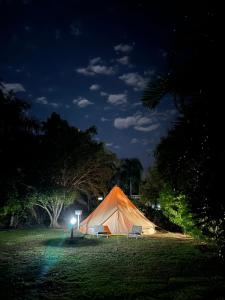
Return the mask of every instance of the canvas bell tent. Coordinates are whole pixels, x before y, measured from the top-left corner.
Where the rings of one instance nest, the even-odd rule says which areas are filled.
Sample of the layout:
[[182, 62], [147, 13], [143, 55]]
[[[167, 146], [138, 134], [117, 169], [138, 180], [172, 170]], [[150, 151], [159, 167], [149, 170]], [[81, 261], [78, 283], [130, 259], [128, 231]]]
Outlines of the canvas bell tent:
[[143, 234], [149, 235], [155, 233], [155, 225], [146, 218], [138, 209], [128, 198], [118, 186], [115, 186], [106, 197], [100, 204], [86, 219], [81, 222], [80, 229], [81, 232], [90, 234], [94, 234], [94, 227], [98, 225], [103, 225], [106, 230], [113, 234], [127, 234], [131, 230], [133, 225], [142, 226]]

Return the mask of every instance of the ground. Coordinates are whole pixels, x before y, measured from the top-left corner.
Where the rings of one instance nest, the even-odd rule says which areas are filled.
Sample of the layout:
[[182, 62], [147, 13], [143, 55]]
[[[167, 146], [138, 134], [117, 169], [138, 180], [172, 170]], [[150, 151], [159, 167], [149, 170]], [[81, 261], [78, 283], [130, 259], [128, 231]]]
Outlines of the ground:
[[15, 299], [19, 300], [36, 299], [130, 299], [173, 299], [177, 300], [194, 299], [215, 299], [220, 300], [225, 299], [225, 279], [222, 264], [215, 255], [213, 247], [204, 245], [200, 242], [181, 235], [171, 234], [157, 234], [150, 237], [138, 239], [129, 239], [119, 236], [113, 236], [108, 239], [103, 237], [99, 238], [88, 236], [84, 238], [75, 238], [73, 242], [69, 241], [69, 232], [61, 230], [37, 229], [35, 230], [24, 230], [0, 231], [0, 278], [1, 299]]

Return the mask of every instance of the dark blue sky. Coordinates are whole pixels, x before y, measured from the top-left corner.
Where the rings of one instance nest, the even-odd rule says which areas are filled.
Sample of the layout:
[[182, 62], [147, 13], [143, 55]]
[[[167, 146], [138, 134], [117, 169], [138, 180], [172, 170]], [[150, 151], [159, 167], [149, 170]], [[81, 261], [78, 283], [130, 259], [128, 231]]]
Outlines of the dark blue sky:
[[159, 73], [165, 71], [168, 52], [171, 48], [174, 33], [179, 23], [189, 17], [180, 10], [177, 14], [174, 2], [160, 1], [156, 3], [149, 1], [42, 1], [8, 1], [0, 0], [0, 76], [7, 89], [13, 89], [18, 92], [19, 97], [29, 101], [32, 105], [30, 113], [37, 118], [44, 119], [54, 111], [58, 113], [71, 124], [81, 129], [85, 129], [93, 125], [97, 125], [98, 131], [97, 138], [105, 142], [107, 147], [121, 157], [138, 157], [146, 169], [152, 162], [153, 152], [162, 135], [166, 134], [169, 126], [176, 116], [176, 112], [170, 100], [166, 99], [155, 111], [150, 111], [141, 104], [140, 100], [147, 82]]

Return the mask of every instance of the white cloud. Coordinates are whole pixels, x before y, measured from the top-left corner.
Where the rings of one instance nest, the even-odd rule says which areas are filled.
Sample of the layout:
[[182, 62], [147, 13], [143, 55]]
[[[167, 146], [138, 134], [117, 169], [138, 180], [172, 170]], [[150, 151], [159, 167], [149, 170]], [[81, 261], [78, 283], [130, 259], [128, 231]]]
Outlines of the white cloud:
[[114, 127], [118, 129], [126, 129], [135, 125], [136, 123], [136, 117], [134, 116], [128, 116], [130, 117], [122, 118], [116, 118], [114, 121]]
[[39, 97], [36, 99], [36, 103], [47, 105], [48, 103], [48, 101], [46, 97]]
[[137, 73], [126, 73], [128, 74], [124, 74], [120, 76], [119, 75], [119, 79], [123, 80], [126, 84], [132, 87], [136, 91], [140, 91], [144, 90], [147, 84], [148, 80], [149, 79], [145, 78]]
[[141, 106], [143, 104], [140, 102], [136, 102], [131, 105], [134, 107]]
[[88, 66], [83, 68], [77, 68], [76, 71], [78, 73], [86, 76], [105, 75], [110, 75], [115, 74], [115, 68], [111, 66], [106, 66], [103, 62], [100, 56], [95, 58], [91, 59]]
[[147, 127], [139, 126], [135, 126], [134, 129], [140, 131], [145, 132], [149, 132], [157, 129], [158, 127], [159, 129], [160, 124], [158, 123], [156, 124], [154, 124]]
[[95, 91], [100, 89], [100, 85], [96, 84], [92, 84], [89, 88], [90, 90]]
[[114, 145], [113, 144], [112, 142], [110, 143], [106, 143], [106, 146], [110, 147]]
[[55, 102], [51, 102], [48, 104], [56, 108], [60, 106], [62, 104]]
[[76, 71], [77, 73], [87, 76], [91, 76], [96, 75], [94, 73], [87, 68], [77, 68]]
[[117, 62], [118, 62], [123, 65], [129, 65], [129, 57], [127, 56], [123, 56], [125, 57], [122, 57], [118, 59], [117, 58]]
[[156, 120], [153, 118], [144, 116], [140, 114], [136, 114], [136, 115], [123, 118], [119, 118], [119, 117], [114, 119], [114, 127], [121, 130], [123, 129], [132, 128], [138, 131], [147, 132], [153, 131], [153, 130], [157, 129], [160, 125], [159, 123], [151, 124], [152, 122]]
[[113, 105], [119, 105], [127, 103], [127, 95], [125, 94], [110, 94], [108, 97], [108, 98], [107, 102]]
[[125, 53], [130, 52], [133, 48], [133, 46], [132, 45], [124, 44], [119, 44], [115, 46], [114, 45], [114, 50], [117, 51], [123, 52]]
[[26, 91], [22, 84], [18, 83], [2, 83], [3, 86], [5, 90], [5, 92], [8, 92], [13, 91], [15, 93], [21, 92], [25, 92]]
[[85, 98], [81, 97], [78, 97], [78, 99], [75, 99], [71, 102], [74, 104], [75, 104], [81, 108], [84, 108], [88, 106], [93, 104], [94, 103], [90, 101]]

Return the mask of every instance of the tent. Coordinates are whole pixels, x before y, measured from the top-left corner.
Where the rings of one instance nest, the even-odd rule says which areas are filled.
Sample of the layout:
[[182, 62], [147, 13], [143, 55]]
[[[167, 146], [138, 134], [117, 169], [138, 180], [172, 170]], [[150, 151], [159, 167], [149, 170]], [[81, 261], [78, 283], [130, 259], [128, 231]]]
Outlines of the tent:
[[112, 234], [127, 234], [131, 230], [133, 225], [137, 225], [142, 226], [143, 232], [144, 234], [149, 235], [155, 233], [155, 225], [146, 218], [143, 213], [139, 211], [137, 207], [133, 204], [118, 186], [115, 186], [106, 197], [100, 204], [86, 219], [81, 222], [80, 227], [81, 232], [90, 234], [94, 234], [94, 226], [99, 225], [103, 225], [105, 230]]

